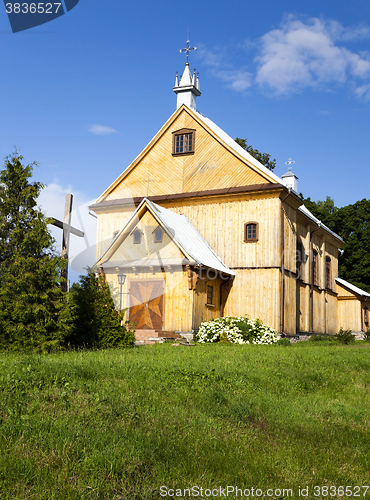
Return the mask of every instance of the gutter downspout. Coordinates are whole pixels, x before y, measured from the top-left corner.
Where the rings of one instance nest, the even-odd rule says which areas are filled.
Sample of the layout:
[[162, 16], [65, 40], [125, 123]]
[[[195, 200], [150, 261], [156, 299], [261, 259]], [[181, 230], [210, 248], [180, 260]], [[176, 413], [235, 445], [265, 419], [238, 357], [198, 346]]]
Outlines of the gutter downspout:
[[284, 335], [284, 302], [285, 282], [284, 277], [285, 273], [284, 254], [284, 210], [283, 205], [285, 201], [291, 193], [290, 187], [287, 194], [283, 200], [281, 200], [281, 286], [280, 309], [280, 333]]

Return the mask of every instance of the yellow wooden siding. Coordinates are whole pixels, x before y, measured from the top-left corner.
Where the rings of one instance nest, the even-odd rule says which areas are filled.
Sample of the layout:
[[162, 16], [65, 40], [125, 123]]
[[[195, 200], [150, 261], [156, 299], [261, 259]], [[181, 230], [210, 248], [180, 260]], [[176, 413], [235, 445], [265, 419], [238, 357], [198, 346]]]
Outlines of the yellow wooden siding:
[[285, 203], [284, 204], [284, 265], [285, 269], [295, 273], [296, 269], [296, 256], [297, 238], [296, 215], [296, 210]]
[[[158, 261], [158, 265], [166, 259], [182, 259], [185, 257], [178, 247], [166, 233], [163, 233], [163, 237], [162, 242], [158, 243], [154, 241], [154, 232], [158, 224], [150, 212], [146, 211], [143, 216], [137, 223], [126, 237], [120, 244], [118, 248], [112, 255], [109, 260], [114, 262], [118, 261], [136, 260], [146, 258]], [[137, 229], [142, 232], [141, 243], [135, 244], [132, 232]]]
[[301, 281], [297, 281], [297, 315], [297, 333], [302, 332], [306, 333], [310, 331], [310, 287]]
[[[129, 308], [129, 298], [130, 286], [132, 281], [151, 279], [160, 279], [164, 281], [165, 296], [164, 297], [164, 307], [163, 330], [168, 331], [173, 331], [192, 332], [192, 314], [193, 292], [188, 289], [188, 283], [187, 274], [180, 268], [172, 268], [164, 273], [157, 269], [151, 271], [148, 269], [141, 269], [136, 272], [130, 270], [124, 271], [127, 275], [126, 281], [123, 287], [122, 304], [123, 308]], [[111, 290], [113, 299], [117, 308], [119, 307], [120, 294], [117, 273], [113, 270], [107, 270], [106, 274], [106, 278]], [[125, 319], [129, 319], [128, 310]]]
[[326, 295], [326, 333], [333, 335], [337, 334], [339, 330], [338, 319], [338, 301], [336, 295], [328, 292]]
[[[210, 280], [205, 277], [202, 279], [198, 279], [196, 288], [193, 293], [194, 293], [193, 320], [193, 329], [195, 330], [199, 329], [200, 324], [204, 321], [208, 321], [220, 317], [220, 286], [222, 282], [219, 278], [214, 280]], [[207, 300], [207, 287], [208, 285], [213, 287], [213, 307], [206, 304]]]
[[279, 330], [280, 312], [280, 270], [274, 269], [260, 269], [248, 270], [235, 270], [236, 276], [228, 296], [224, 311], [224, 316], [242, 316], [246, 314], [252, 319], [260, 318], [266, 324], [278, 330]]
[[[191, 222], [211, 247], [228, 267], [280, 267], [280, 246], [279, 211], [280, 201], [278, 197], [261, 198], [244, 195], [231, 200], [227, 202], [214, 200], [175, 201], [163, 203], [165, 207], [175, 212], [184, 214]], [[259, 223], [259, 240], [255, 242], [244, 243], [244, 224], [251, 221]]]
[[338, 300], [338, 324], [339, 328], [343, 328], [345, 330], [349, 329], [353, 332], [361, 332], [361, 302], [358, 300], [351, 300], [350, 299]]
[[296, 316], [297, 312], [296, 295], [297, 279], [296, 281], [295, 276], [291, 275], [289, 272], [285, 272], [284, 295], [284, 333], [295, 335], [297, 328], [297, 321]]
[[[109, 200], [119, 198], [122, 191], [131, 192], [132, 197], [147, 195], [148, 176], [150, 172], [149, 195], [161, 195], [238, 186], [269, 183], [269, 181], [254, 168], [238, 158], [215, 139], [213, 135], [195, 120], [185, 108], [151, 148], [144, 155], [135, 166], [112, 190], [104, 199]], [[195, 154], [180, 156], [172, 156], [172, 148], [173, 132], [182, 128], [188, 128], [195, 129]]]
[[131, 215], [133, 211], [119, 211], [121, 212], [107, 213], [99, 213], [97, 220], [97, 235], [96, 258], [98, 259], [113, 241], [113, 236], [115, 232], [121, 230]]

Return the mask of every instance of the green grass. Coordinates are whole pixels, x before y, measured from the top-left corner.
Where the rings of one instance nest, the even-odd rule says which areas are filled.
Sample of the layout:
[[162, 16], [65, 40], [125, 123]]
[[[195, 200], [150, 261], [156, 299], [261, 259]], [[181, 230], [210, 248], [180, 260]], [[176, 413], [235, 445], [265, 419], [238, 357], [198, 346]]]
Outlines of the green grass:
[[299, 487], [311, 487], [309, 498], [346, 498], [338, 496], [313, 496], [313, 485], [370, 485], [369, 431], [370, 375], [370, 351], [363, 342], [350, 346], [303, 342], [290, 346], [198, 345], [194, 347], [163, 345], [148, 346], [127, 350], [85, 351], [45, 355], [6, 353], [0, 355], [0, 500], [35, 499], [110, 499], [160, 499], [160, 485], [181, 489], [195, 485], [203, 488], [235, 485], [245, 488], [292, 488], [297, 499]]

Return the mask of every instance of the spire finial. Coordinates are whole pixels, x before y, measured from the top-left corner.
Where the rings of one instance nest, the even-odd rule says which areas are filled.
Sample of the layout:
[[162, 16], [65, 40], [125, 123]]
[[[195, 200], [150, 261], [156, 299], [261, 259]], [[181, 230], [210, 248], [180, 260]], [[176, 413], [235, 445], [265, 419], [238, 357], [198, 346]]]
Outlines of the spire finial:
[[190, 43], [189, 38], [186, 43], [187, 43], [187, 47], [179, 50], [180, 53], [186, 52], [186, 62], [187, 66], [189, 64], [188, 60], [189, 56], [189, 52], [198, 48], [196, 47], [190, 47]]

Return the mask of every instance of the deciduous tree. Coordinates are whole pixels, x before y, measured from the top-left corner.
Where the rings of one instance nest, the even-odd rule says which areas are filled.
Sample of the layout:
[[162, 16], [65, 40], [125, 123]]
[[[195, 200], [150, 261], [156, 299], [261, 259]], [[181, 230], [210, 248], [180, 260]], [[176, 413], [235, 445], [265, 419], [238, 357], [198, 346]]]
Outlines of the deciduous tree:
[[258, 150], [253, 148], [252, 146], [247, 144], [247, 139], [236, 138], [235, 141], [238, 144], [256, 159], [263, 165], [267, 168], [272, 171], [276, 166], [276, 159], [272, 160], [270, 160], [271, 156], [267, 153], [262, 153]]

